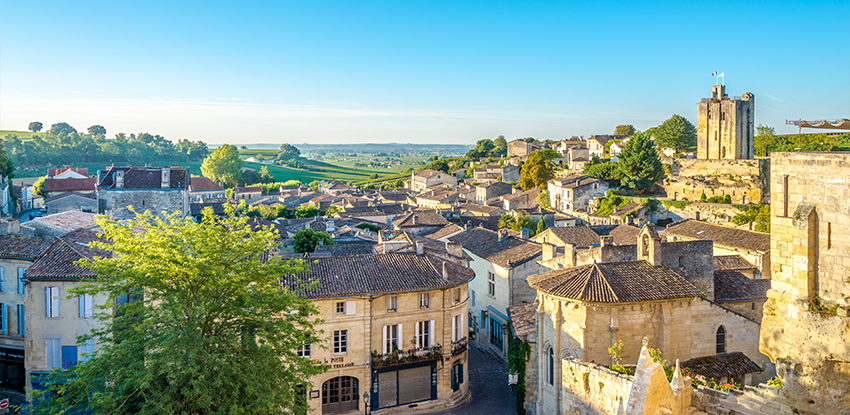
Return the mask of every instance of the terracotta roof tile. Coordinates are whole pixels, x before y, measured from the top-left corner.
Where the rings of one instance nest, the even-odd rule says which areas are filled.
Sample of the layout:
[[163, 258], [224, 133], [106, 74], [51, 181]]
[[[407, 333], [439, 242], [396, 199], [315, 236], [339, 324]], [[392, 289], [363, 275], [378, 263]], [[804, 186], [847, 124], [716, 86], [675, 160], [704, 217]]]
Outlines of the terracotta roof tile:
[[357, 242], [339, 242], [335, 245], [321, 245], [316, 247], [316, 253], [325, 252], [330, 253], [331, 256], [346, 256], [368, 254], [374, 253], [373, 248], [376, 244], [370, 241], [361, 241]]
[[[548, 232], [549, 237], [560, 239], [560, 243], [550, 242], [562, 247], [565, 244], [571, 244], [580, 249], [586, 249], [595, 245], [597, 246], [601, 244], [601, 240], [600, 235], [596, 233], [593, 229], [587, 226], [576, 226], [572, 227], [552, 227], [543, 232]], [[538, 241], [542, 241], [545, 235], [541, 235], [535, 236], [534, 240]]]
[[738, 376], [750, 373], [761, 373], [763, 369], [741, 352], [734, 352], [700, 357], [681, 362], [680, 367], [689, 369], [698, 375], [718, 380], [723, 377], [729, 377]]
[[511, 325], [515, 336], [523, 338], [536, 332], [536, 312], [537, 308], [535, 302], [513, 305], [508, 308], [508, 314], [511, 321]]
[[643, 260], [629, 261], [591, 264], [577, 267], [550, 271], [528, 277], [530, 287], [558, 296], [591, 302], [610, 303], [636, 302], [667, 299], [700, 297], [700, 291], [685, 279], [669, 269], [654, 266]]
[[53, 244], [25, 271], [25, 275], [28, 280], [66, 280], [93, 279], [97, 275], [90, 270], [76, 266], [75, 261], [82, 259], [92, 259], [96, 257], [106, 257], [112, 254], [106, 251], [87, 246], [92, 241], [102, 241], [95, 232], [87, 230], [79, 230], [53, 239]]
[[720, 256], [714, 256], [714, 271], [735, 270], [754, 270], [758, 269], [757, 267], [739, 255], [724, 255]]
[[66, 198], [68, 197], [75, 196], [96, 200], [97, 198], [95, 193], [82, 193], [74, 191], [67, 191], [69, 192], [62, 193], [58, 195], [45, 199], [44, 203], [48, 203]]
[[90, 229], [98, 226], [96, 222], [96, 214], [87, 212], [75, 211], [67, 211], [36, 218], [26, 223], [26, 225], [42, 225], [51, 228], [62, 230], [68, 232], [80, 229]]
[[498, 238], [498, 233], [484, 228], [471, 228], [461, 233], [450, 237], [450, 241], [461, 243], [464, 249], [478, 256], [503, 267], [513, 267], [524, 263], [540, 255], [542, 251], [541, 244], [521, 239], [514, 236], [507, 236], [500, 242]]
[[83, 179], [79, 178], [73, 178], [55, 179], [49, 178], [44, 180], [44, 188], [45, 192], [55, 192], [78, 191], [94, 191], [96, 178], [92, 177]]
[[[418, 290], [443, 289], [467, 283], [474, 277], [474, 272], [469, 268], [443, 261], [431, 256], [401, 253], [373, 254], [321, 258], [311, 263], [309, 273], [301, 273], [285, 276], [282, 280], [284, 285], [308, 298], [335, 298]], [[316, 287], [301, 291], [302, 283], [317, 283]], [[449, 279], [443, 278], [442, 267], [445, 262]]]
[[117, 171], [124, 171], [124, 189], [147, 189], [152, 190], [161, 189], [162, 169], [170, 169], [169, 178], [169, 189], [188, 189], [189, 175], [189, 167], [180, 167], [176, 166], [166, 167], [117, 167], [113, 166], [104, 171], [102, 170], [98, 172], [98, 180], [97, 187], [107, 189], [115, 189], [115, 177]]
[[223, 191], [224, 189], [220, 186], [208, 178], [204, 177], [190, 177], [190, 190], [194, 192], [209, 191]]
[[[430, 227], [445, 226], [450, 223], [441, 215], [435, 212], [420, 212], [411, 212], [393, 219], [393, 226], [398, 228], [409, 227]], [[416, 222], [414, 225], [414, 216], [416, 218]]]
[[771, 283], [769, 279], [751, 279], [738, 271], [726, 270], [726, 271], [714, 271], [714, 291], [715, 301], [719, 303], [728, 302], [758, 301], [767, 299], [767, 292], [770, 288]]
[[637, 239], [641, 229], [633, 226], [622, 224], [617, 225], [607, 225], [589, 226], [592, 230], [601, 236], [613, 236], [613, 242], [617, 245], [632, 245], [637, 243]]
[[770, 251], [770, 234], [750, 231], [710, 224], [703, 222], [688, 219], [671, 225], [667, 227], [666, 232], [668, 236], [680, 236], [690, 238], [705, 240], [711, 240], [717, 244], [750, 250], [765, 253]]
[[11, 235], [0, 235], [0, 258], [19, 258], [31, 260], [37, 259], [52, 243], [52, 239], [36, 237], [26, 237]]

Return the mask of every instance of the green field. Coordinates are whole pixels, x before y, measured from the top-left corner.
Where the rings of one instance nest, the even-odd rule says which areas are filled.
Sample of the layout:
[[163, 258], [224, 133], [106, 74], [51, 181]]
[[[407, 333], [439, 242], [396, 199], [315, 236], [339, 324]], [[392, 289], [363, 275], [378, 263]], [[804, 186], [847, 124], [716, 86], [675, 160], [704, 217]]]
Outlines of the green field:
[[16, 135], [20, 138], [29, 138], [36, 134], [44, 134], [43, 132], [39, 133], [35, 133], [28, 131], [3, 130], [0, 130], [0, 138], [4, 138], [8, 135]]

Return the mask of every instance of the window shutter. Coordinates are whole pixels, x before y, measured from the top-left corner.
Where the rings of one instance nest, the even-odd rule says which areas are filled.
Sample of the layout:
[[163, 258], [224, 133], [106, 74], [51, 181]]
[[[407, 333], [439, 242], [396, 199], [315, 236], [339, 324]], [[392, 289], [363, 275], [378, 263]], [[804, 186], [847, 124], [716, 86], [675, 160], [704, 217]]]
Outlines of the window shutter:
[[416, 322], [414, 326], [415, 330], [415, 338], [416, 344], [415, 342], [416, 348], [424, 346], [420, 343], [420, 326], [421, 322]]
[[456, 370], [456, 366], [452, 368], [451, 373], [451, 388], [454, 392], [458, 389], [457, 385]]
[[69, 369], [76, 365], [78, 361], [78, 353], [77, 346], [70, 346], [62, 345], [61, 348], [61, 367], [64, 369]]
[[457, 366], [458, 368], [458, 384], [463, 384], [464, 380], [464, 366], [462, 363]]
[[0, 267], [0, 292], [4, 292], [5, 291], [4, 282], [4, 268], [2, 267]]
[[93, 316], [93, 295], [88, 294], [84, 294], [86, 299], [85, 318], [89, 318]]
[[429, 324], [429, 329], [430, 327], [429, 334], [429, 345], [427, 346], [432, 347], [434, 344], [434, 337], [436, 336], [435, 327], [435, 321], [430, 319]]
[[50, 291], [50, 287], [45, 287], [45, 315], [48, 319], [49, 318], [51, 317], [50, 308], [51, 304]]
[[59, 287], [51, 287], [51, 309], [53, 317], [60, 317], [59, 310]]
[[2, 326], [0, 326], [0, 330], [4, 334], [9, 334], [8, 329], [8, 305], [6, 304], [0, 304], [0, 313], [2, 313], [2, 316], [0, 318], [2, 318]]
[[79, 310], [79, 318], [85, 318], [85, 294], [82, 294], [78, 296]]
[[388, 336], [388, 332], [389, 326], [383, 326], [383, 337], [382, 348], [385, 354], [389, 353], [387, 340]]
[[458, 340], [454, 337], [456, 337], [456, 318], [452, 317], [452, 328], [451, 337], [453, 342]]
[[347, 303], [346, 301], [346, 315], [352, 315], [356, 314], [356, 302], [352, 301], [348, 301]]
[[24, 326], [25, 318], [25, 306], [23, 305], [19, 305], [17, 306], [18, 314], [18, 334], [22, 336], [26, 335], [25, 334], [25, 324]]
[[398, 349], [403, 350], [405, 349], [405, 345], [402, 333], [403, 333], [402, 326], [402, 324], [398, 324], [398, 326], [396, 335], [398, 345]]
[[24, 294], [24, 283], [23, 279], [24, 269], [22, 268], [18, 268], [17, 283], [18, 286], [17, 290], [19, 294]]

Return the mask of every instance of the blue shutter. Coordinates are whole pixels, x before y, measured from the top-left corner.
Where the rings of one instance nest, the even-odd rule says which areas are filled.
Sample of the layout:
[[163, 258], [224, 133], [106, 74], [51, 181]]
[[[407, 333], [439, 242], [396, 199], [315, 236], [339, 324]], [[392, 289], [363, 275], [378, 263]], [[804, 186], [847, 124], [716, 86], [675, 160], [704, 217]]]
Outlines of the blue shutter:
[[464, 365], [462, 364], [460, 364], [456, 367], [458, 367], [458, 384], [463, 384], [464, 380]]
[[18, 268], [17, 281], [17, 292], [20, 294], [25, 294], [24, 289], [24, 283], [23, 279], [24, 275], [24, 269], [22, 268]]
[[4, 292], [5, 291], [4, 282], [4, 268], [2, 267], [0, 267], [0, 292]]
[[454, 366], [451, 371], [451, 389], [454, 391], [458, 390], [458, 386], [457, 379], [456, 370], [457, 366]]
[[79, 312], [79, 318], [85, 318], [85, 296], [86, 295], [82, 294], [78, 296]]
[[78, 360], [78, 355], [77, 346], [61, 346], [61, 364], [63, 369], [69, 369], [76, 365]]
[[18, 314], [17, 312], [18, 318], [18, 334], [24, 337], [25, 333], [25, 306], [23, 305], [18, 305], [17, 308]]
[[0, 331], [4, 334], [8, 334], [8, 306], [5, 304], [0, 304], [0, 313], [2, 313], [2, 325], [0, 325]]

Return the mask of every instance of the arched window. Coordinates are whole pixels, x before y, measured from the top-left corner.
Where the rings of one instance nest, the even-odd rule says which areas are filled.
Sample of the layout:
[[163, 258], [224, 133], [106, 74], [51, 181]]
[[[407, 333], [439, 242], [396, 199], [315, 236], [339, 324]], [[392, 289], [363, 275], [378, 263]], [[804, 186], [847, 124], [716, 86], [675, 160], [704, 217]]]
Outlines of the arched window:
[[554, 385], [554, 367], [555, 363], [554, 356], [554, 351], [551, 346], [548, 351], [548, 367], [547, 380], [550, 385]]
[[718, 329], [716, 333], [716, 354], [726, 353], [726, 332], [725, 327], [721, 325]]

